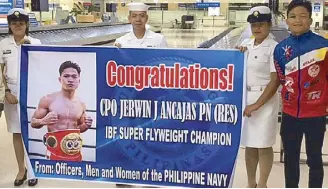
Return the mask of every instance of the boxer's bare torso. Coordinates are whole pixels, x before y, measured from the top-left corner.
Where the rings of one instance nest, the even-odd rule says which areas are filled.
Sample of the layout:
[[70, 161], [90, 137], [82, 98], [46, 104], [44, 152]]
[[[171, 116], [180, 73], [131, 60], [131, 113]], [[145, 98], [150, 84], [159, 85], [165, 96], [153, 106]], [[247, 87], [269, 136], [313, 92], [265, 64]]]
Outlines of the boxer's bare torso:
[[79, 122], [80, 124], [83, 122], [83, 118], [82, 116], [84, 112], [84, 106], [81, 101], [77, 99], [73, 99], [71, 100], [59, 94], [54, 93], [54, 94], [49, 95], [50, 100], [49, 98], [48, 111], [51, 112], [55, 112], [57, 115], [58, 120], [57, 123], [48, 125], [48, 130], [49, 132], [59, 130], [74, 129], [78, 128]]
[[83, 132], [88, 128], [85, 128], [85, 123], [86, 119], [85, 112], [85, 105], [79, 99], [75, 97], [71, 98], [64, 96], [62, 92], [57, 92], [45, 96], [41, 98], [39, 105], [32, 118], [32, 127], [36, 128], [40, 128], [46, 125], [48, 129], [48, 132], [59, 131], [57, 130], [76, 129], [81, 129], [81, 132]]

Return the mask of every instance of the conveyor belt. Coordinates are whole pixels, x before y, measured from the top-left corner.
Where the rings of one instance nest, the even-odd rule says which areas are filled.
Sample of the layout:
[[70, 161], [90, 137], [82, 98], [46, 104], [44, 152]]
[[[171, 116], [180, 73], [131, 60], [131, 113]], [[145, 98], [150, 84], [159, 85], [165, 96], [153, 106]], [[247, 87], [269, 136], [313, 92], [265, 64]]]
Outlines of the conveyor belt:
[[78, 41], [86, 40], [90, 39], [88, 43], [95, 43], [100, 41], [92, 38], [94, 38], [107, 36], [114, 35], [122, 35], [130, 31], [131, 29], [131, 25], [129, 24], [124, 24], [126, 25], [105, 26], [87, 27], [79, 28], [75, 28], [56, 30], [52, 30], [42, 31], [32, 32], [30, 35], [41, 40], [43, 44], [63, 44], [67, 42]]
[[[100, 45], [112, 42], [117, 38], [133, 30], [131, 24], [123, 23], [115, 23], [111, 24], [107, 23], [96, 23], [94, 24], [72, 24], [52, 26], [32, 27], [30, 29], [30, 36], [35, 38], [40, 39], [43, 44], [62, 45]], [[8, 36], [8, 28], [0, 28], [0, 40], [3, 38]], [[160, 29], [148, 26], [152, 31], [156, 32], [160, 32]]]
[[[216, 42], [214, 43], [209, 47], [206, 48], [215, 49], [229, 49], [233, 48], [237, 45], [242, 41], [244, 40], [241, 35], [244, 31], [247, 28], [245, 27], [241, 27], [239, 28], [233, 28], [230, 32], [225, 35], [218, 38], [217, 37], [213, 38], [214, 39], [216, 38]], [[275, 38], [276, 41], [279, 42], [286, 38], [289, 34], [287, 30], [283, 28], [272, 27], [271, 32]]]
[[[116, 23], [105, 22], [100, 22], [98, 23], [78, 23], [72, 24], [54, 25], [44, 25], [36, 27], [30, 27], [30, 32], [44, 31], [53, 30], [62, 30], [76, 28], [81, 28], [98, 27], [109, 26], [124, 25], [129, 23], [115, 22]], [[7, 28], [2, 27], [1, 29], [0, 27], [0, 35], [5, 34], [7, 34], [8, 31]]]

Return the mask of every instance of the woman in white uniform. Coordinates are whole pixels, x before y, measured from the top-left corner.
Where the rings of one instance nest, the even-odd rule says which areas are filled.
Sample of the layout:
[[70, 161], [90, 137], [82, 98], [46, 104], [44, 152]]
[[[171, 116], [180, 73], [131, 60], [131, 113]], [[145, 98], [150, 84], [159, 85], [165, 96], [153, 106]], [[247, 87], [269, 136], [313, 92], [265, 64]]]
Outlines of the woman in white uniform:
[[[18, 8], [14, 8], [9, 11], [7, 17], [9, 29], [9, 37], [6, 38], [0, 41], [0, 62], [2, 66], [3, 76], [3, 83], [5, 86], [5, 97], [4, 110], [8, 131], [8, 132], [13, 133], [13, 143], [18, 166], [18, 173], [14, 182], [14, 186], [18, 186], [22, 185], [27, 178], [27, 169], [25, 168], [24, 157], [24, 146], [22, 140], [20, 123], [19, 116], [19, 103], [17, 95], [19, 91], [19, 85], [18, 87], [19, 80], [18, 75], [19, 77], [18, 69], [19, 71], [19, 53], [21, 44], [41, 44], [40, 40], [32, 38], [28, 36], [29, 28], [29, 17], [27, 13], [22, 9]], [[37, 179], [31, 179], [28, 183], [29, 186], [33, 186], [37, 184]]]
[[[267, 182], [273, 163], [273, 151], [272, 146], [275, 144], [277, 131], [278, 112], [279, 105], [277, 91], [279, 85], [279, 81], [274, 66], [273, 55], [274, 49], [277, 44], [269, 34], [271, 26], [272, 26], [270, 9], [265, 6], [258, 6], [251, 9], [247, 20], [250, 24], [252, 33], [254, 38], [244, 40], [239, 48], [243, 53], [244, 51], [247, 58], [246, 62], [247, 76], [247, 94], [246, 92], [247, 105], [244, 111], [245, 121], [243, 127], [241, 141], [241, 145], [246, 147], [245, 155], [248, 180], [248, 187], [252, 188], [255, 187], [263, 188], [267, 187]], [[256, 172], [258, 163], [260, 167], [260, 175], [259, 182], [256, 182]]]

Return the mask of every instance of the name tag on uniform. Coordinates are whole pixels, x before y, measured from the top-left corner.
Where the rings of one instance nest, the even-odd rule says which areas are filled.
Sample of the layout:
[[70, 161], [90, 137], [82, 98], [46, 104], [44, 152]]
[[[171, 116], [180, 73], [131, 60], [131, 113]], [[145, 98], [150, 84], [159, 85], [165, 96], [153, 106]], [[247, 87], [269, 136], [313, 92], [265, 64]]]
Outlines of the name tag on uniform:
[[4, 50], [3, 52], [4, 56], [6, 54], [11, 54], [11, 50]]

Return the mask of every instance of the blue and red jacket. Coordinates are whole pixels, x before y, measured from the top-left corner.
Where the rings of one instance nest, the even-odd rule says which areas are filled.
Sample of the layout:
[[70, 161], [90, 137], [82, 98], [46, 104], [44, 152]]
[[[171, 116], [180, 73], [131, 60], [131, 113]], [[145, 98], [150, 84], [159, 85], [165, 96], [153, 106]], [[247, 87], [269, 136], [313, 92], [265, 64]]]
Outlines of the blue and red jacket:
[[282, 98], [283, 112], [292, 116], [300, 118], [324, 116], [328, 114], [327, 110], [328, 104], [328, 40], [310, 31], [299, 36], [290, 36], [277, 45], [274, 52], [274, 61], [277, 72], [283, 87], [281, 92]]

